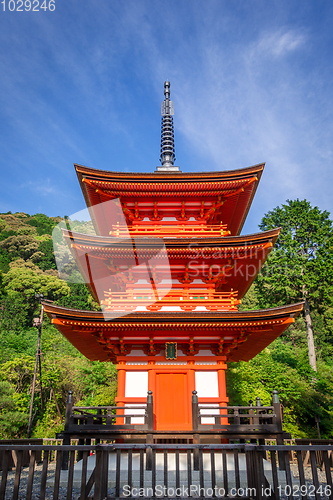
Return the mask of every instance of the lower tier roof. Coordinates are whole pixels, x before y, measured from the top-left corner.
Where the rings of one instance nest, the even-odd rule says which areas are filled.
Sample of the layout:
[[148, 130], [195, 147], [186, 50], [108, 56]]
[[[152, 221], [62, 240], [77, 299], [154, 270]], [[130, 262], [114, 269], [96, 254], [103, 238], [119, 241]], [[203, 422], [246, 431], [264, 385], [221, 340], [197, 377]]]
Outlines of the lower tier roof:
[[108, 313], [70, 309], [43, 303], [44, 309], [57, 329], [85, 356], [90, 360], [109, 361], [116, 361], [118, 355], [130, 354], [131, 349], [150, 349], [147, 353], [158, 353], [163, 349], [165, 342], [172, 341], [177, 342], [183, 351], [194, 353], [200, 349], [210, 350], [213, 354], [226, 356], [228, 361], [248, 361], [260, 352], [285, 331], [303, 309], [303, 302], [296, 304], [269, 309], [248, 311], [204, 312], [136, 312], [120, 316], [116, 313]]

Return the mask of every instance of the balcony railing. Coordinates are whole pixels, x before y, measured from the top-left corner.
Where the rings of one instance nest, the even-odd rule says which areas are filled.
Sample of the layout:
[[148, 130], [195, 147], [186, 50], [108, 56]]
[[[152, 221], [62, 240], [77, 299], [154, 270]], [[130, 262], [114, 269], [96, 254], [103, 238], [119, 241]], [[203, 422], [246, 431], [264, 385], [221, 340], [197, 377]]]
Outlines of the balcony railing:
[[[186, 434], [191, 439], [195, 434], [198, 443], [201, 435], [217, 434], [229, 439], [254, 439], [258, 440], [270, 438], [277, 439], [277, 444], [283, 444], [283, 440], [291, 437], [283, 431], [281, 406], [279, 402], [277, 391], [273, 391], [273, 401], [271, 406], [262, 406], [259, 397], [256, 401], [256, 405], [242, 406], [235, 406], [205, 405], [199, 404], [196, 391], [192, 393], [192, 430], [184, 431], [169, 431], [173, 436]], [[70, 390], [67, 401], [64, 431], [57, 436], [65, 439], [65, 444], [69, 444], [71, 438], [84, 438], [89, 444], [92, 437], [114, 439], [122, 434], [145, 437], [149, 435], [151, 440], [153, 435], [157, 438], [162, 433], [154, 429], [154, 404], [152, 391], [148, 391], [147, 402], [142, 404], [132, 404], [121, 406], [80, 407], [73, 404], [73, 395]]]
[[105, 311], [115, 311], [122, 310], [130, 311], [134, 310], [138, 307], [144, 307], [149, 311], [159, 311], [165, 306], [177, 306], [184, 311], [194, 311], [198, 307], [203, 307], [209, 311], [219, 311], [236, 310], [241, 301], [237, 299], [237, 291], [225, 292], [215, 292], [214, 289], [207, 289], [195, 288], [187, 290], [172, 289], [160, 300], [157, 293], [156, 297], [153, 291], [142, 288], [137, 289], [132, 289], [125, 292], [105, 292], [105, 299], [100, 302], [105, 307]]
[[114, 225], [110, 232], [110, 236], [117, 237], [135, 236], [170, 237], [195, 237], [199, 236], [212, 237], [230, 236], [230, 231], [227, 230], [227, 225], [222, 224], [216, 225], [209, 225], [202, 223], [184, 222], [183, 224], [177, 221], [169, 221], [164, 224], [156, 224], [155, 222], [141, 221], [140, 224], [128, 226], [126, 225]]

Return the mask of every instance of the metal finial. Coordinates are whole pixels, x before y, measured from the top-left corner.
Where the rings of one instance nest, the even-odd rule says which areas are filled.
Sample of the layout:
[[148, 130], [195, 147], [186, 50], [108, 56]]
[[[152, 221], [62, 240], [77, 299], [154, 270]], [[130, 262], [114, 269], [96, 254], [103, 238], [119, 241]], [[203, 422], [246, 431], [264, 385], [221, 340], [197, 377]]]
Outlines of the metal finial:
[[170, 83], [169, 81], [165, 81], [164, 86], [164, 94], [166, 99], [169, 99], [170, 97]]
[[173, 119], [174, 109], [173, 103], [170, 99], [170, 82], [165, 80], [164, 87], [164, 92], [165, 98], [161, 105], [162, 124], [161, 125], [161, 153], [160, 160], [163, 167], [170, 167], [174, 165], [175, 158], [174, 135]]

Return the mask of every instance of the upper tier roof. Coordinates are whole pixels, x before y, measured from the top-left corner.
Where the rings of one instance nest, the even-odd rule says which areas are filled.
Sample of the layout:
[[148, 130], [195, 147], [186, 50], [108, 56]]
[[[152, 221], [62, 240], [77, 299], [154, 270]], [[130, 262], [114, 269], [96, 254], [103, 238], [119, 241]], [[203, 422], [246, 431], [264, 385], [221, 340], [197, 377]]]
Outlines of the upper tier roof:
[[147, 218], [154, 221], [166, 218], [182, 221], [193, 219], [205, 222], [207, 225], [226, 224], [231, 235], [238, 235], [241, 231], [258, 185], [264, 166], [264, 162], [254, 166], [242, 169], [218, 172], [164, 173], [130, 173], [103, 171], [75, 164], [75, 167], [87, 206], [92, 208], [91, 216], [97, 232], [102, 235], [108, 235], [112, 229], [111, 225], [112, 217], [109, 213], [103, 213], [100, 207], [97, 211], [94, 206], [102, 204], [113, 199], [120, 198], [128, 226]]

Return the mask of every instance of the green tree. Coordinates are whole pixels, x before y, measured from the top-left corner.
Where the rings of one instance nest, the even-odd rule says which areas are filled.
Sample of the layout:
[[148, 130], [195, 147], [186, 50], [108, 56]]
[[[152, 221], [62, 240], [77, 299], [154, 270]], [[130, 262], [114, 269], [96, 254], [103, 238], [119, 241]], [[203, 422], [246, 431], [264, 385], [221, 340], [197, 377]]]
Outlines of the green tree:
[[259, 309], [258, 297], [257, 296], [255, 284], [253, 284], [249, 289], [246, 294], [242, 299], [241, 303], [238, 310], [245, 311]]
[[3, 314], [5, 314], [6, 308], [12, 309], [15, 305], [13, 298], [17, 293], [21, 296], [22, 307], [26, 312], [26, 321], [25, 326], [31, 326], [34, 312], [37, 305], [35, 298], [35, 293], [42, 293], [45, 298], [53, 301], [69, 294], [70, 290], [67, 284], [56, 276], [50, 271], [51, 274], [44, 272], [32, 263], [26, 263], [20, 259], [11, 263], [9, 272], [3, 275], [3, 283], [4, 291], [8, 297]]
[[52, 231], [59, 221], [57, 218], [50, 218], [45, 215], [46, 214], [37, 213], [27, 220], [26, 223], [30, 225], [35, 227], [39, 235], [46, 234], [52, 234]]
[[70, 294], [61, 296], [59, 300], [57, 300], [57, 305], [70, 308], [86, 310], [100, 310], [100, 306], [93, 298], [89, 292], [87, 286], [82, 283], [73, 283], [69, 282], [68, 286], [70, 290]]
[[295, 437], [317, 437], [317, 433], [315, 417], [320, 415], [321, 423], [321, 432], [323, 437], [328, 438], [332, 437], [333, 424], [332, 419], [332, 384], [333, 368], [326, 365], [319, 361], [318, 366], [319, 370], [315, 381], [313, 381], [313, 372], [307, 362], [307, 349], [302, 345], [294, 346], [283, 337], [277, 339], [267, 348], [248, 362], [229, 363], [227, 373], [227, 387], [231, 405], [248, 405], [250, 398], [253, 402], [258, 395], [265, 406], [271, 404], [272, 393], [274, 389], [278, 390], [280, 400], [284, 408], [284, 429]]
[[51, 269], [56, 269], [56, 263], [53, 251], [53, 243], [51, 238], [46, 240], [41, 241], [38, 248], [38, 252], [40, 256], [36, 263], [41, 270], [45, 271]]
[[313, 311], [321, 311], [332, 306], [333, 281], [332, 252], [332, 222], [328, 211], [321, 211], [316, 207], [312, 207], [308, 201], [298, 199], [293, 201], [287, 200], [287, 203], [267, 213], [259, 226], [261, 230], [268, 230], [281, 226], [281, 231], [276, 245], [269, 257], [266, 264], [257, 279], [257, 289], [262, 302], [266, 305], [272, 306], [300, 301], [304, 301], [304, 316], [307, 333], [308, 351], [310, 366], [317, 372], [316, 355], [315, 351], [313, 329]]
[[17, 404], [15, 400], [15, 391], [12, 385], [6, 381], [0, 381], [0, 438], [14, 438], [19, 437], [26, 426], [28, 419], [28, 414], [17, 409]]
[[0, 247], [8, 252], [12, 260], [19, 258], [21, 258], [25, 260], [30, 258], [34, 253], [38, 251], [39, 243], [32, 234], [19, 234], [17, 235], [10, 236], [3, 241], [0, 242]]

